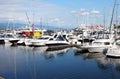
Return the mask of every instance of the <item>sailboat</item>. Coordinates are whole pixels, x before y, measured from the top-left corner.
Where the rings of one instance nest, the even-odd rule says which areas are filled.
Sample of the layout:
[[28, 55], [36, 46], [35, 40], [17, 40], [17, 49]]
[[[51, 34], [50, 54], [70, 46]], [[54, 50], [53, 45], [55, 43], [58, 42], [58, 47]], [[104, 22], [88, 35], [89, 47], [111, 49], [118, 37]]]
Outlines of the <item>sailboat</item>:
[[[112, 26], [113, 18], [114, 10], [116, 6], [117, 0], [115, 0], [114, 6], [113, 9], [112, 16], [110, 24], [109, 33], [107, 34], [103, 34], [103, 36], [107, 35], [107, 39], [105, 38], [103, 38], [99, 39], [99, 38], [95, 40], [89, 45], [83, 46], [82, 48], [86, 49], [90, 52], [108, 52], [107, 49], [108, 51], [110, 47], [110, 51], [112, 46], [112, 48], [118, 47], [114, 44], [116, 44], [115, 41], [115, 35], [116, 34], [112, 33]], [[107, 53], [107, 55], [108, 55], [108, 54]]]
[[[113, 57], [120, 57], [120, 48], [119, 50], [120, 46], [120, 40], [116, 40], [116, 43], [113, 47], [109, 48], [106, 54], [106, 56]], [[116, 8], [117, 9], [116, 12], [116, 26], [118, 26], [118, 22], [117, 18], [119, 17], [117, 15], [118, 11], [117, 13], [118, 7], [118, 0], [115, 0], [114, 9]], [[117, 35], [117, 34], [116, 33], [116, 35]]]
[[28, 20], [28, 24], [29, 23], [27, 28], [21, 31], [23, 35], [21, 39], [20, 37], [20, 39], [17, 43], [18, 45], [22, 45], [29, 46], [33, 43], [30, 42], [35, 39], [37, 39], [44, 35], [44, 33], [45, 29], [44, 31], [40, 29], [36, 28], [35, 27], [34, 23], [31, 23], [29, 20], [29, 18], [26, 12], [26, 16]]

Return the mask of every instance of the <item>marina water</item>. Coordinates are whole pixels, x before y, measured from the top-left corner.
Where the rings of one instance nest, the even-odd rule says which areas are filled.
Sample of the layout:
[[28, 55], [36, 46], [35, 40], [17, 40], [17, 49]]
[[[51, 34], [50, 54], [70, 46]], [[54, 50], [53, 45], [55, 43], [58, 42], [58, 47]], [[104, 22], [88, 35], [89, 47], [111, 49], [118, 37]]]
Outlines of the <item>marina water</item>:
[[0, 45], [0, 79], [120, 79], [120, 58], [110, 58], [106, 57], [104, 53], [95, 53], [83, 52], [73, 47], [71, 48], [67, 48], [59, 50], [47, 51], [49, 50], [44, 50], [40, 47], [32, 48], [34, 47], [20, 46], [12, 46]]

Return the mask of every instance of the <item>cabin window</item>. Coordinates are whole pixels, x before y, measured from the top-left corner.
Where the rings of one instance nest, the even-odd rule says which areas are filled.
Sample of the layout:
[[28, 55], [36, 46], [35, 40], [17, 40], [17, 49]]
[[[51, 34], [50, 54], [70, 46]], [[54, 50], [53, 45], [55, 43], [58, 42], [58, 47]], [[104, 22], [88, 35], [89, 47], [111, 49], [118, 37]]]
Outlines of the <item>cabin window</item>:
[[64, 37], [63, 41], [65, 39], [68, 43], [67, 37], [66, 39], [66, 35], [63, 35], [63, 39]]
[[4, 36], [5, 35], [0, 35], [0, 38], [3, 38]]
[[107, 45], [110, 45], [110, 42], [106, 42], [103, 44]]
[[93, 42], [93, 44], [103, 44], [100, 42]]
[[6, 38], [12, 38], [14, 36], [10, 35], [6, 35]]
[[51, 40], [53, 40], [53, 38], [48, 39]]
[[58, 36], [56, 35], [53, 37], [56, 38]]
[[62, 36], [60, 36], [62, 35], [58, 36], [56, 40], [63, 41], [64, 40]]
[[116, 44], [119, 45], [120, 45], [120, 41], [117, 41]]
[[49, 39], [49, 37], [45, 37], [47, 38], [43, 38], [45, 39]]

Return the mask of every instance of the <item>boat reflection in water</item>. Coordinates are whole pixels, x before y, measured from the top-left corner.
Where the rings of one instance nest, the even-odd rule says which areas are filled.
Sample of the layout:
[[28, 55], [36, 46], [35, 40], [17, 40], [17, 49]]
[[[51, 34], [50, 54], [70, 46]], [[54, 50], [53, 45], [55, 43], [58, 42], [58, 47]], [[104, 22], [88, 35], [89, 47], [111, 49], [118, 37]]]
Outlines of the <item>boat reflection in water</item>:
[[86, 60], [93, 60], [97, 62], [97, 66], [101, 69], [105, 70], [108, 69], [112, 69], [112, 71], [113, 69], [112, 74], [114, 70], [114, 72], [115, 74], [115, 71], [119, 71], [120, 73], [120, 58], [112, 58], [108, 57], [103, 53], [93, 53], [78, 51], [77, 51], [73, 53], [75, 54], [73, 55], [78, 56], [83, 56], [83, 59]]
[[[12, 46], [0, 45], [0, 78], [9, 79], [119, 79], [120, 77], [120, 58], [109, 58], [103, 53], [94, 53], [84, 52], [79, 49], [73, 48], [68, 48], [57, 50], [51, 50], [45, 49], [43, 50], [44, 47], [38, 47], [38, 48], [23, 46]], [[96, 75], [93, 75], [94, 74]]]
[[40, 47], [33, 47], [33, 51], [35, 51], [43, 53], [48, 49], [48, 46], [42, 46]]
[[49, 51], [49, 47], [44, 53], [44, 55], [46, 59], [53, 58], [57, 56], [62, 56], [66, 53], [67, 53], [70, 48], [65, 48], [58, 50], [52, 50], [50, 49]]

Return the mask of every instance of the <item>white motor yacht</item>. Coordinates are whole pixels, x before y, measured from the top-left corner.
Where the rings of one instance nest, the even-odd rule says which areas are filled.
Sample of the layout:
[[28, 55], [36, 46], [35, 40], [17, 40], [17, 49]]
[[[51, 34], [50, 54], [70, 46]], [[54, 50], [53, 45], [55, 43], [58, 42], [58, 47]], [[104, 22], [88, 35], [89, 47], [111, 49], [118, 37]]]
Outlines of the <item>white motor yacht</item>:
[[101, 39], [93, 41], [90, 47], [88, 47], [88, 51], [91, 52], [105, 52], [108, 48], [113, 46], [114, 43], [115, 42], [109, 39]]
[[115, 43], [114, 36], [113, 34], [103, 34], [103, 35], [98, 37], [98, 38], [93, 41], [92, 42], [91, 44], [82, 46], [82, 48], [86, 49], [90, 52], [106, 52], [108, 48], [112, 47]]
[[28, 46], [32, 44], [31, 41], [34, 39], [28, 38], [20, 38], [20, 39], [17, 43], [17, 45], [21, 45]]
[[120, 40], [115, 42], [117, 43], [113, 46], [109, 48], [108, 49], [106, 55], [106, 56], [113, 57], [120, 57]]
[[90, 52], [105, 52], [108, 48], [113, 46], [114, 42], [114, 40], [110, 39], [97, 39], [95, 40], [89, 45], [82, 46], [83, 49], [86, 49]]
[[4, 43], [8, 45], [12, 45], [17, 44], [17, 43], [19, 40], [20, 39], [16, 37], [18, 36], [16, 36], [12, 33], [6, 33], [3, 38], [4, 39]]
[[36, 47], [43, 46], [47, 45], [44, 43], [52, 38], [53, 37], [49, 35], [45, 35], [43, 36], [38, 39], [34, 39], [31, 41], [32, 45], [32, 46]]
[[70, 44], [69, 40], [65, 37], [65, 35], [60, 34], [62, 33], [58, 33], [54, 35], [53, 38], [52, 38], [44, 43], [48, 46], [53, 46], [66, 45], [70, 45]]

